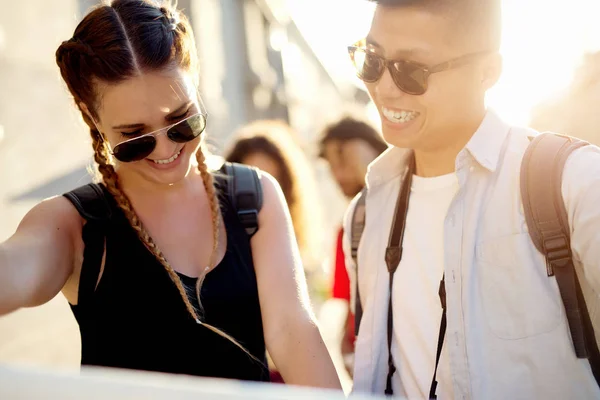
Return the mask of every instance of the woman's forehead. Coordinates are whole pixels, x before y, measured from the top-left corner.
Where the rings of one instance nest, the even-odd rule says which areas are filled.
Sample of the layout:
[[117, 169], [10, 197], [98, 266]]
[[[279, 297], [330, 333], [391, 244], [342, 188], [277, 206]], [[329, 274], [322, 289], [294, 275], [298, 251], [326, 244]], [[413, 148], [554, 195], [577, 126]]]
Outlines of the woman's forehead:
[[158, 113], [167, 115], [186, 103], [197, 101], [197, 95], [196, 88], [190, 75], [177, 69], [172, 71], [159, 73], [146, 73], [115, 84], [100, 85], [99, 89], [100, 97], [98, 112], [100, 120], [106, 122], [126, 119], [133, 123], [142, 122], [149, 119], [156, 118]]

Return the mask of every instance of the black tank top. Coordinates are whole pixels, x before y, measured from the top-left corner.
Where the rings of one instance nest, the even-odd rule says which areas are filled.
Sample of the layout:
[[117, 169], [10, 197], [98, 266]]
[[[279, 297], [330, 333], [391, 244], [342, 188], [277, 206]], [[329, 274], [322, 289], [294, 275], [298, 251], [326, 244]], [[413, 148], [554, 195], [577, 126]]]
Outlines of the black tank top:
[[[111, 216], [105, 221], [98, 221], [90, 217], [80, 202], [67, 195], [87, 222], [83, 232], [85, 249], [78, 305], [71, 307], [79, 325], [82, 344], [81, 364], [203, 376], [262, 381], [269, 381], [257, 284], [252, 257], [249, 237], [240, 222], [225, 192], [228, 188], [217, 180], [221, 210], [227, 234], [227, 251], [221, 263], [205, 277], [201, 291], [204, 321], [233, 337], [259, 361], [254, 360], [231, 342], [195, 322], [187, 310], [177, 289], [164, 268], [142, 243], [109, 192], [102, 185], [97, 196], [105, 196]], [[99, 263], [102, 255], [102, 237], [106, 237], [106, 259], [103, 274], [97, 289], [93, 289], [97, 274], [89, 273], [91, 262]], [[190, 298], [196, 306], [195, 279], [179, 274], [185, 286], [190, 288]]]

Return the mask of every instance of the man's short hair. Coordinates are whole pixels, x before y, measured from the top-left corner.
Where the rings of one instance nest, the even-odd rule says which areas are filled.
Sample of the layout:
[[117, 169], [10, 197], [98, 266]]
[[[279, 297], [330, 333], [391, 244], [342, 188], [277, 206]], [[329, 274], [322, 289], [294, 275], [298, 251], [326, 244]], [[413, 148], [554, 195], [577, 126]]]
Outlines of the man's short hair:
[[355, 139], [363, 140], [373, 148], [379, 155], [389, 147], [381, 136], [372, 126], [365, 122], [351, 117], [345, 117], [337, 122], [327, 126], [324, 131], [320, 140], [319, 157], [325, 158], [325, 147], [327, 143], [333, 141], [346, 142]]
[[501, 19], [501, 0], [370, 0], [378, 5], [388, 7], [411, 7], [425, 9], [435, 13], [444, 14], [453, 20], [453, 24], [456, 28], [458, 33], [464, 37], [482, 41], [482, 50], [499, 50], [501, 42]]

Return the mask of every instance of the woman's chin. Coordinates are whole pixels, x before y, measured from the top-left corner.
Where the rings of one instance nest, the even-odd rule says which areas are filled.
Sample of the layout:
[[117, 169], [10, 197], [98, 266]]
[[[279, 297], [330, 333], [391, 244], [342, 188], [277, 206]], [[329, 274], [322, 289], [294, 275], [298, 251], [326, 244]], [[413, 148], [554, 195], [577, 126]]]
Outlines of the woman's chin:
[[179, 162], [177, 166], [173, 168], [168, 168], [164, 169], [154, 168], [151, 166], [145, 166], [139, 171], [142, 178], [150, 183], [158, 185], [174, 185], [184, 180], [189, 174], [193, 167], [189, 156], [184, 159], [178, 160]]

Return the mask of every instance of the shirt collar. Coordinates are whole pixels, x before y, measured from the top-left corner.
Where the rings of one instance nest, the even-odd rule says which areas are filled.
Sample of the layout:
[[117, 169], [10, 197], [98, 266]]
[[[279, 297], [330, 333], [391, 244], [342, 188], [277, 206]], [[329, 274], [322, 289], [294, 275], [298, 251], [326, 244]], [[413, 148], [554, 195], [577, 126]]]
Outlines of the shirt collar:
[[[498, 165], [504, 142], [511, 127], [506, 123], [492, 110], [488, 110], [486, 113], [482, 122], [465, 147], [465, 149], [477, 163], [490, 171], [495, 171]], [[369, 165], [366, 177], [367, 187], [375, 186], [393, 179], [403, 173], [407, 165], [411, 150], [406, 148], [391, 147], [382, 154]], [[464, 150], [459, 153], [463, 154]]]
[[482, 122], [465, 147], [473, 159], [482, 166], [492, 172], [496, 170], [499, 162], [505, 140], [510, 130], [510, 126], [505, 122], [492, 110], [488, 110]]

